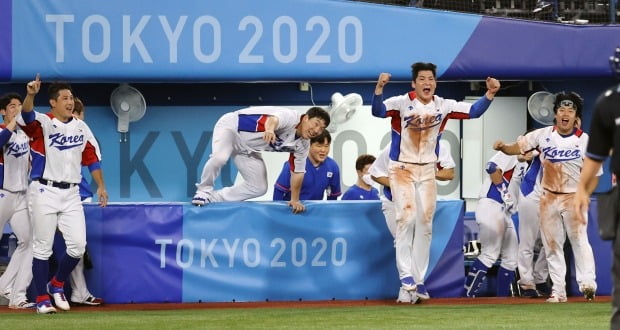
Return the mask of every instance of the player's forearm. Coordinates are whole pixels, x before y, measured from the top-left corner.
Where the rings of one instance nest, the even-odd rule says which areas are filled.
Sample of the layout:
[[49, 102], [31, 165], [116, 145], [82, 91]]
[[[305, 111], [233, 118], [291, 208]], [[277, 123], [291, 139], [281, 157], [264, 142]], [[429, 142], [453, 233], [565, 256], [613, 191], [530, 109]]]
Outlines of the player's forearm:
[[503, 172], [499, 169], [494, 172], [490, 174], [490, 178], [493, 184], [496, 185], [503, 183]]
[[277, 128], [279, 121], [277, 117], [273, 116], [269, 116], [265, 123], [265, 131], [270, 131], [274, 133]]
[[105, 190], [105, 183], [103, 177], [103, 173], [101, 169], [97, 169], [92, 171], [91, 170], [91, 175], [98, 187], [98, 189], [102, 189]]
[[436, 180], [445, 181], [449, 181], [453, 179], [454, 177], [454, 168], [445, 168], [437, 171], [435, 176]]
[[304, 175], [304, 173], [291, 172], [291, 182], [290, 180], [291, 188], [291, 201], [299, 201], [300, 199], [300, 193], [303, 181]]
[[390, 187], [389, 177], [386, 176], [380, 177], [371, 176], [372, 179], [376, 182], [384, 186], [389, 187]]
[[34, 100], [35, 94], [27, 94], [22, 104], [22, 112], [31, 112], [34, 108]]
[[510, 144], [505, 144], [498, 149], [496, 150], [503, 152], [504, 154], [511, 155], [517, 155], [521, 154], [521, 151], [519, 146], [517, 143], [514, 143]]
[[586, 157], [582, 168], [578, 185], [578, 189], [579, 189], [587, 193], [589, 197], [595, 189], [598, 184], [598, 178], [596, 175], [600, 169], [602, 163], [594, 160], [588, 157]]
[[383, 103], [383, 99], [382, 95], [378, 95], [374, 94], [372, 100], [371, 111], [374, 116], [384, 118], [387, 111], [385, 104]]
[[470, 118], [477, 118], [484, 114], [485, 112], [489, 107], [493, 98], [488, 98], [488, 96], [484, 97], [482, 97], [477, 100], [472, 106], [469, 113]]

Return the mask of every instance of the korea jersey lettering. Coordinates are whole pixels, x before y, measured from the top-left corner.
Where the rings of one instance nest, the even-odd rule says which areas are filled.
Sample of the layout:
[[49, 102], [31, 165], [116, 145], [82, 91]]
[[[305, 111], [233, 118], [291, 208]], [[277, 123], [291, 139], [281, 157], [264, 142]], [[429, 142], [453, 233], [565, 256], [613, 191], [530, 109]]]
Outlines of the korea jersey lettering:
[[0, 189], [12, 192], [16, 192], [25, 191], [28, 186], [28, 173], [30, 157], [30, 152], [29, 139], [23, 131], [19, 127], [16, 131], [12, 131], [0, 124], [0, 147], [2, 152], [0, 154]]
[[35, 180], [40, 179], [78, 184], [81, 180], [81, 166], [88, 166], [92, 170], [98, 168], [101, 157], [100, 150], [97, 142], [88, 126], [81, 120], [74, 118], [64, 123], [54, 117], [52, 113], [43, 114], [38, 112], [22, 112], [22, 116], [18, 120], [18, 124], [23, 125], [23, 130], [32, 139], [30, 144], [32, 157], [31, 179]]
[[[522, 151], [531, 150], [535, 148], [539, 151], [543, 168], [541, 186], [548, 191], [559, 193], [572, 193], [576, 192], [579, 178], [583, 162], [588, 140], [588, 135], [580, 129], [575, 129], [572, 135], [564, 136], [560, 135], [554, 125], [533, 131], [527, 134], [519, 140], [519, 146]], [[600, 170], [598, 175], [602, 174], [602, 169]]]
[[[299, 112], [295, 112], [285, 108], [270, 106], [260, 106], [258, 107], [251, 107], [233, 112], [238, 118], [238, 125], [237, 130], [240, 136], [242, 146], [246, 149], [253, 151], [290, 152], [291, 154], [289, 161], [294, 172], [304, 172], [307, 155], [311, 142], [296, 135], [296, 129], [300, 123], [303, 114]], [[271, 143], [266, 143], [263, 139], [265, 128], [265, 124], [269, 115], [278, 118], [278, 126], [275, 131], [276, 141]]]
[[468, 119], [470, 110], [472, 105], [469, 103], [446, 99], [433, 95], [433, 100], [426, 105], [420, 102], [415, 96], [415, 91], [407, 94], [391, 97], [384, 101], [386, 108], [386, 113], [372, 113], [379, 117], [391, 117], [392, 138], [390, 156], [391, 160], [412, 163], [435, 163], [437, 159], [437, 145], [448, 119]]

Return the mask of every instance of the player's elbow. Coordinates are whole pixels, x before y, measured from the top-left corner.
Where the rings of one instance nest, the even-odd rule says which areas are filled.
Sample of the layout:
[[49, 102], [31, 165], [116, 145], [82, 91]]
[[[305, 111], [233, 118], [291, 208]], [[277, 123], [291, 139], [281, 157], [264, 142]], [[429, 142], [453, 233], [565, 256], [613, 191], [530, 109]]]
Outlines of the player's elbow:
[[498, 169], [498, 167], [496, 163], [492, 162], [488, 162], [486, 165], [485, 170], [488, 174], [492, 174], [495, 173]]

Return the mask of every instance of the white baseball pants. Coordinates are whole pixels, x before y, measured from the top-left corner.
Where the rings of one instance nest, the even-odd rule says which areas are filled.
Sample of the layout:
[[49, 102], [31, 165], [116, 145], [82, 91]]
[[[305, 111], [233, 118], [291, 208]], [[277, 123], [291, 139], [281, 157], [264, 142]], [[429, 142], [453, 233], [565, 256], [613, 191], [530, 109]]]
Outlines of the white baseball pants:
[[0, 198], [0, 234], [7, 222], [10, 223], [12, 230], [18, 241], [17, 247], [13, 253], [5, 271], [0, 278], [0, 289], [2, 292], [11, 291], [9, 305], [16, 305], [23, 301], [27, 300], [27, 289], [32, 279], [32, 230], [27, 207], [26, 192], [10, 192], [0, 189], [0, 193], [3, 197]]
[[437, 188], [435, 180], [436, 165], [432, 163], [422, 165], [398, 162], [390, 160], [389, 176], [396, 217], [396, 262], [400, 279], [411, 276], [417, 284], [424, 283], [429, 261], [432, 232], [432, 222], [436, 206], [436, 198]]
[[566, 296], [566, 284], [565, 280], [566, 270], [566, 265], [564, 257], [564, 244], [567, 235], [571, 244], [575, 262], [576, 278], [580, 291], [587, 285], [596, 291], [597, 286], [596, 282], [595, 265], [592, 249], [587, 236], [587, 213], [583, 214], [585, 222], [580, 222], [575, 215], [573, 199], [575, 193], [560, 194], [544, 191], [541, 196], [540, 203], [541, 234], [548, 261], [549, 272], [553, 285], [552, 290], [554, 294]]
[[[232, 112], [221, 117], [217, 122], [214, 128], [212, 140], [212, 152], [202, 171], [201, 182], [197, 185], [197, 190], [208, 194], [215, 201], [240, 201], [262, 196], [268, 191], [267, 173], [267, 169], [260, 152], [249, 151], [243, 147], [239, 135], [236, 130], [238, 125], [238, 116]], [[222, 167], [228, 162], [231, 157], [243, 179], [230, 187], [226, 187], [220, 190], [214, 191], [214, 183], [216, 179], [220, 174]]]

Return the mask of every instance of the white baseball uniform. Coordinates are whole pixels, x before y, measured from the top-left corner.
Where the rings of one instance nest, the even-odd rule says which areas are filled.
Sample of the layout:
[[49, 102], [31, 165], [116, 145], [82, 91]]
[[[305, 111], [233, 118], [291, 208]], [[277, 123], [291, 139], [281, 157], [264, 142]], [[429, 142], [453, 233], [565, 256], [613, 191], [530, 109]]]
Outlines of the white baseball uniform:
[[[434, 96], [431, 102], [424, 104], [417, 99], [414, 91], [407, 94], [391, 97], [382, 102], [386, 109], [376, 107], [373, 100], [373, 115], [379, 117], [392, 117], [392, 138], [390, 152], [389, 176], [393, 201], [395, 205], [397, 223], [396, 230], [396, 244], [397, 266], [401, 280], [412, 278], [417, 285], [423, 284], [428, 266], [432, 233], [432, 220], [435, 212], [437, 187], [435, 179], [437, 156], [437, 144], [446, 123], [449, 118], [462, 119], [469, 118], [472, 104]], [[483, 95], [484, 105], [480, 107], [484, 112], [490, 102]]]
[[31, 241], [32, 231], [27, 206], [26, 192], [28, 187], [28, 180], [30, 164], [30, 152], [29, 139], [21, 129], [12, 131], [0, 124], [0, 146], [1, 150], [0, 157], [0, 233], [8, 221], [18, 241], [18, 244], [4, 273], [0, 278], [0, 293], [11, 292], [9, 299], [9, 306], [16, 306], [28, 300], [26, 294], [32, 278], [32, 245]]
[[[215, 124], [212, 141], [212, 154], [202, 170], [201, 181], [197, 186], [197, 193], [205, 193], [210, 201], [239, 201], [249, 199], [263, 195], [268, 189], [266, 166], [261, 155], [260, 151], [288, 152], [292, 154], [289, 160], [290, 167], [293, 172], [305, 173], [306, 160], [311, 140], [296, 136], [296, 127], [300, 124], [302, 113], [287, 108], [270, 106], [260, 106], [247, 108], [225, 114]], [[244, 180], [240, 183], [215, 191], [213, 187], [215, 179], [219, 176], [221, 169], [231, 157]], [[268, 143], [263, 140], [263, 136], [265, 129], [264, 124], [269, 116], [276, 116], [279, 121], [278, 126], [275, 131], [276, 143]]]
[[[518, 140], [522, 152], [536, 148], [540, 153], [543, 169], [541, 185], [543, 189], [540, 201], [540, 216], [541, 234], [548, 261], [549, 273], [553, 284], [552, 295], [556, 297], [566, 297], [566, 285], [565, 281], [566, 269], [563, 247], [567, 234], [570, 241], [575, 259], [576, 278], [580, 291], [589, 288], [595, 291], [597, 287], [593, 254], [587, 235], [587, 214], [583, 214], [585, 222], [580, 222], [574, 214], [575, 210], [573, 200], [581, 170], [588, 140], [588, 135], [580, 129], [575, 129], [573, 134], [566, 136], [560, 135], [554, 126], [534, 130]], [[601, 169], [598, 175], [603, 174]]]
[[44, 114], [33, 111], [25, 113], [18, 119], [18, 124], [22, 125], [25, 132], [31, 139], [32, 158], [31, 183], [28, 190], [29, 206], [32, 217], [33, 233], [33, 257], [40, 260], [48, 260], [52, 252], [54, 235], [57, 227], [63, 234], [67, 247], [67, 255], [78, 259], [82, 257], [86, 243], [85, 221], [83, 209], [78, 186], [81, 180], [81, 165], [89, 166], [92, 170], [99, 168], [101, 157], [99, 146], [90, 129], [84, 121], [74, 118], [65, 123], [58, 120], [50, 113]]
[[[487, 175], [482, 185], [480, 192], [479, 199], [475, 212], [476, 222], [479, 227], [479, 238], [481, 245], [481, 252], [478, 258], [487, 268], [491, 268], [501, 255], [501, 262], [500, 266], [510, 271], [514, 271], [517, 266], [517, 257], [518, 243], [517, 236], [514, 224], [509, 213], [505, 210], [503, 201], [499, 191], [491, 181], [490, 176]], [[519, 180], [512, 181], [515, 168], [518, 164], [517, 156], [511, 156], [498, 152], [488, 161], [495, 163], [498, 169], [502, 171], [504, 182], [507, 186], [511, 196], [515, 196], [518, 194]]]
[[[519, 284], [522, 290], [536, 290], [536, 284], [546, 283], [548, 276], [548, 269], [545, 251], [542, 242], [540, 232], [539, 206], [541, 191], [541, 185], [542, 167], [540, 159], [536, 151], [536, 155], [532, 160], [521, 182], [519, 191], [517, 209], [518, 207], [519, 225], [518, 269], [520, 277]], [[538, 257], [534, 263], [535, 250], [538, 250]]]

